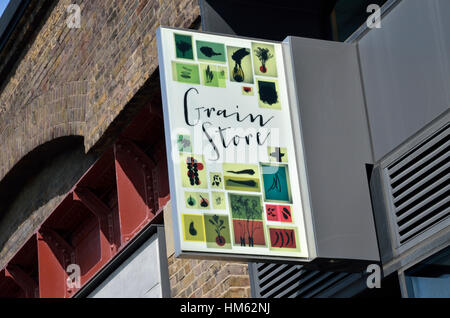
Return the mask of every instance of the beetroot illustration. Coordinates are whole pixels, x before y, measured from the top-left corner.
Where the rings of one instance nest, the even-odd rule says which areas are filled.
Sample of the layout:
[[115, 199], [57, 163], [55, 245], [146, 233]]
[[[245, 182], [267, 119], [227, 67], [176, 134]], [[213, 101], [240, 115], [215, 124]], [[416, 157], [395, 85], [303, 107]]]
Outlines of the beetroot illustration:
[[225, 237], [221, 235], [221, 231], [227, 228], [225, 227], [224, 223], [224, 220], [221, 220], [218, 215], [214, 215], [213, 217], [209, 219], [209, 222], [215, 227], [215, 231], [217, 235], [216, 239], [216, 243], [220, 246], [224, 246], [226, 242], [226, 241]]
[[257, 47], [257, 48], [255, 51], [255, 55], [257, 56], [261, 63], [260, 70], [262, 73], [266, 73], [267, 71], [267, 69], [266, 64], [269, 59], [273, 58], [273, 54], [269, 52], [269, 49], [265, 48]]

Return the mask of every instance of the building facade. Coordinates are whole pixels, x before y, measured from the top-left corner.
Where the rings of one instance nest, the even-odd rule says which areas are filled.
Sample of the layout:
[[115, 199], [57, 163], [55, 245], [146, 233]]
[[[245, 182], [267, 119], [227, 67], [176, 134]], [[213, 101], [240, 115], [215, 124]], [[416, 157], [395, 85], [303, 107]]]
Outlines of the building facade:
[[[445, 0], [361, 1], [358, 6], [352, 1], [266, 1], [128, 0], [124, 1], [78, 0], [18, 0], [10, 2], [0, 21], [0, 273], [0, 297], [259, 297], [448, 296], [450, 228], [448, 194], [448, 142], [450, 91], [450, 45], [445, 36], [450, 29], [446, 20], [450, 7]], [[369, 289], [366, 284], [369, 273], [333, 267], [315, 268], [293, 265], [178, 258], [174, 256], [172, 226], [156, 43], [156, 30], [159, 25], [283, 41], [288, 36], [294, 36], [298, 44], [296, 77], [308, 153], [312, 178], [317, 181], [315, 196], [330, 195], [328, 205], [314, 207], [327, 215], [329, 208], [339, 202], [342, 210], [353, 208], [373, 213], [382, 272], [381, 288]], [[339, 57], [332, 51], [320, 60], [307, 48], [324, 45], [325, 41], [341, 45]], [[369, 28], [367, 6], [374, 3], [381, 6], [381, 29]], [[315, 144], [326, 145], [335, 155], [326, 156]], [[271, 12], [271, 23], [262, 23], [257, 19]], [[120, 289], [125, 278], [130, 288]], [[352, 181], [342, 188], [344, 179]]]

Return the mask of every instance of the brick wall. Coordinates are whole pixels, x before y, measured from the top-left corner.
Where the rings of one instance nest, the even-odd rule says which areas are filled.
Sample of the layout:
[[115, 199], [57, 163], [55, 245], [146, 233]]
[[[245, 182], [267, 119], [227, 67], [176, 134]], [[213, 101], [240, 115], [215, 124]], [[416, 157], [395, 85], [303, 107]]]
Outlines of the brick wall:
[[[154, 76], [157, 65], [157, 55], [155, 33], [160, 24], [189, 28], [199, 16], [198, 0], [32, 0], [30, 6], [1, 54], [0, 69], [4, 71], [6, 62], [14, 53], [19, 57], [7, 77], [0, 78], [0, 190], [9, 189], [8, 182], [18, 177], [11, 172], [22, 169], [27, 170], [28, 166], [17, 167], [40, 146], [51, 144], [53, 140], [69, 136], [84, 136], [83, 153], [91, 149], [120, 112], [124, 112], [131, 98], [150, 81], [159, 82], [158, 76]], [[46, 172], [32, 175], [34, 185], [28, 185], [28, 180], [21, 180], [23, 186], [15, 193], [8, 193], [7, 199], [13, 202], [8, 208], [0, 201], [0, 265], [5, 263], [35, 231], [39, 224], [59, 201], [61, 195], [70, 189], [80, 176], [87, 168], [82, 157], [72, 162], [68, 154], [65, 168], [60, 170], [57, 166], [46, 168]], [[69, 29], [66, 24], [68, 4], [79, 3], [81, 10], [81, 29]], [[45, 199], [37, 194], [39, 190], [45, 191]], [[15, 47], [26, 40], [26, 47]], [[3, 190], [0, 199], [5, 196]], [[34, 161], [31, 156], [28, 161]]]
[[[157, 69], [157, 55], [155, 35], [156, 29], [160, 24], [179, 27], [190, 27], [199, 15], [198, 0], [58, 0], [51, 9], [46, 20], [25, 51], [13, 71], [2, 85], [0, 96], [0, 174], [0, 181], [20, 159], [34, 148], [56, 137], [75, 135], [84, 136], [86, 150], [91, 149], [102, 136], [116, 116], [122, 111], [130, 100]], [[66, 24], [67, 15], [66, 7], [73, 2], [81, 6], [81, 29], [69, 29]], [[25, 23], [24, 27], [33, 27]]]
[[[115, 140], [107, 137], [113, 123], [141, 96], [142, 90], [158, 85], [159, 77], [155, 76], [157, 67], [156, 28], [160, 25], [189, 28], [198, 19], [200, 11], [196, 0], [55, 0], [51, 10], [24, 51], [12, 72], [0, 86], [0, 180], [0, 184], [16, 164], [34, 149], [59, 137], [78, 135], [84, 137], [84, 152], [98, 148], [99, 140]], [[73, 161], [67, 154], [57, 158], [58, 163], [45, 168], [23, 187], [6, 211], [0, 211], [0, 265], [1, 269], [58, 203], [62, 194], [72, 186], [86, 169], [92, 158], [83, 154]], [[246, 297], [250, 295], [247, 265], [229, 262], [177, 259], [172, 255], [169, 259], [173, 297]], [[73, 2], [81, 6], [81, 29], [68, 29], [66, 7]], [[24, 28], [33, 28], [31, 24], [23, 23]], [[39, 0], [30, 0], [35, 3]]]
[[97, 157], [90, 155], [85, 155], [81, 139], [80, 142], [72, 144], [54, 155], [41, 165], [40, 171], [36, 172], [30, 180], [24, 180], [23, 184], [20, 191], [8, 205], [6, 211], [2, 211], [0, 222], [0, 269], [2, 269], [7, 263], [28, 240], [31, 236], [42, 223], [46, 219], [67, 193], [85, 172], [93, 163]]
[[183, 259], [175, 258], [173, 255], [168, 258], [171, 293], [172, 297], [209, 298], [246, 298], [251, 297], [249, 276], [248, 273], [248, 265], [243, 263], [219, 261], [211, 261], [192, 259]]
[[216, 298], [220, 297], [227, 298], [246, 298], [251, 297], [250, 283], [247, 263], [227, 261], [216, 261], [196, 259], [178, 258], [174, 257], [174, 247], [172, 225], [172, 211], [170, 201], [164, 209], [164, 220], [169, 271], [169, 275], [172, 297], [211, 298]]

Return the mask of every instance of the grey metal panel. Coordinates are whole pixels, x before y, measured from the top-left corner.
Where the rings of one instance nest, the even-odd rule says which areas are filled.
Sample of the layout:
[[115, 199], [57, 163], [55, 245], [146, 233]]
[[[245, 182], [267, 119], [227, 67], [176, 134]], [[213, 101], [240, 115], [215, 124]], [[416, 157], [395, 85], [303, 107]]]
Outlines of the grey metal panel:
[[141, 245], [131, 253], [123, 256], [124, 260], [102, 281], [89, 293], [88, 297], [93, 298], [153, 298], [170, 297], [170, 285], [169, 281], [164, 229], [162, 226], [151, 226], [143, 232], [151, 232], [155, 234], [142, 242], [137, 242]]
[[318, 257], [378, 261], [379, 256], [365, 164], [373, 162], [371, 146], [359, 69], [356, 45], [300, 38], [288, 37], [291, 46], [295, 79], [297, 90], [300, 121], [304, 144], [309, 185]]
[[[363, 23], [357, 30], [347, 38], [344, 42], [349, 43], [355, 43], [359, 41], [365, 34], [371, 30], [367, 25], [367, 23]], [[401, 2], [403, 0], [387, 0], [385, 4], [382, 5], [381, 10], [381, 18], [382, 18], [395, 8], [395, 6]]]
[[[159, 251], [159, 258], [161, 281], [160, 279], [161, 297], [164, 298], [170, 298], [171, 296], [170, 280], [169, 275], [169, 270], [167, 249], [165, 229], [165, 226], [158, 226], [157, 231], [158, 238], [159, 244], [158, 243]], [[150, 297], [150, 291], [146, 295], [147, 298]], [[151, 294], [155, 293], [154, 287]]]
[[[450, 224], [450, 207], [448, 203], [449, 183], [449, 169], [450, 147], [448, 143], [450, 128], [450, 112], [446, 112], [436, 123], [430, 125], [432, 129], [425, 129], [425, 133], [419, 134], [409, 142], [410, 148], [402, 151], [396, 151], [393, 155], [381, 161], [381, 166], [384, 171], [390, 219], [392, 223], [395, 242], [399, 251], [417, 243], [418, 237], [424, 238], [423, 235], [430, 235], [432, 231], [443, 229]], [[395, 177], [401, 174], [401, 171], [411, 171], [400, 179]], [[422, 158], [426, 158], [433, 154], [431, 158], [423, 162]], [[446, 146], [443, 150], [440, 145]]]
[[[365, 288], [365, 276], [361, 273], [357, 273], [353, 274], [340, 272], [339, 273], [313, 270], [309, 270], [300, 265], [277, 264], [261, 263], [250, 263], [250, 276], [252, 287], [252, 296], [260, 298], [310, 298], [333, 297], [342, 297], [342, 292], [347, 296], [353, 296], [361, 291]], [[353, 287], [357, 284], [358, 288]]]
[[358, 43], [369, 120], [374, 149], [375, 159], [378, 160], [450, 107], [450, 39], [448, 35], [450, 31], [450, 21], [447, 16], [450, 11], [450, 0], [403, 0], [390, 12], [382, 20], [382, 28], [370, 30]]
[[386, 264], [394, 258], [395, 247], [394, 246], [394, 235], [389, 216], [389, 208], [388, 199], [387, 184], [383, 170], [378, 167], [373, 170], [370, 182], [373, 206], [374, 217], [375, 221], [378, 241], [381, 263]]
[[[443, 145], [439, 146], [434, 150], [430, 151], [429, 154], [428, 154], [418, 161], [416, 165], [420, 165], [424, 164], [430, 160], [436, 155], [447, 149], [450, 144], [450, 141], [446, 141]], [[392, 182], [396, 182], [403, 177], [404, 177], [409, 173], [410, 173], [414, 170], [414, 166], [412, 164], [409, 168], [404, 170], [405, 171], [399, 172], [393, 179], [392, 177]], [[429, 148], [435, 145], [440, 140], [436, 139], [433, 139], [430, 143], [430, 144], [425, 147]], [[396, 166], [391, 169], [390, 170], [391, 175], [393, 172], [399, 171], [399, 168], [403, 166], [397, 164]], [[416, 158], [415, 156], [407, 156], [409, 162], [410, 161]]]
[[[450, 244], [450, 224], [449, 185], [450, 175], [448, 164], [450, 156], [450, 147], [448, 143], [450, 130], [450, 111], [446, 111], [441, 115], [386, 156], [376, 165], [371, 182], [372, 195], [374, 199], [374, 210], [380, 244], [384, 273], [387, 275], [413, 262], [431, 250]], [[398, 175], [404, 175], [399, 180]], [[403, 197], [403, 202], [397, 199]]]
[[158, 290], [157, 297], [162, 297], [160, 282], [161, 282], [161, 276], [159, 268], [159, 255], [158, 240], [157, 236], [154, 236], [146, 242], [132, 255], [123, 263], [101, 284], [91, 293], [89, 297], [96, 298], [139, 298], [144, 297], [147, 292], [155, 288]]
[[236, 33], [232, 29], [224, 19], [224, 18], [219, 15], [206, 0], [201, 0], [199, 1], [201, 12], [202, 22], [202, 30], [210, 32], [220, 33], [225, 34], [233, 35]]

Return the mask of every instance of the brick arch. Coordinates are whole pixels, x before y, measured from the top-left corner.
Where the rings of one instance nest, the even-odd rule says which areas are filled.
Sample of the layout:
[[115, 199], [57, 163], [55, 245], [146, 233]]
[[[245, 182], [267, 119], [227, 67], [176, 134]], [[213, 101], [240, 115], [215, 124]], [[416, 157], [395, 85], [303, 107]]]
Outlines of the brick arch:
[[84, 136], [86, 119], [85, 117], [88, 101], [89, 89], [89, 85], [87, 81], [77, 81], [63, 84], [35, 98], [30, 102], [19, 108], [17, 104], [1, 115], [5, 120], [0, 121], [0, 181], [5, 177], [9, 170], [15, 166], [18, 162], [34, 149], [52, 140], [66, 136]]
[[[97, 154], [85, 154], [84, 147], [84, 138], [80, 136], [64, 136], [53, 139], [38, 146], [21, 158], [8, 172], [0, 182], [0, 223], [8, 226], [3, 226], [0, 235], [0, 269], [4, 267], [6, 263], [30, 237], [51, 212], [61, 201], [65, 195], [69, 192], [73, 185], [97, 159]], [[78, 166], [74, 168], [73, 162], [77, 162]]]

